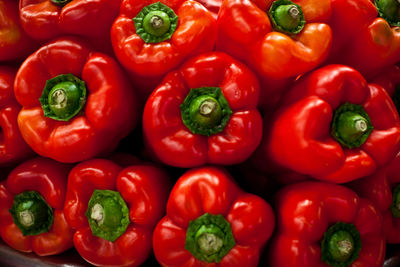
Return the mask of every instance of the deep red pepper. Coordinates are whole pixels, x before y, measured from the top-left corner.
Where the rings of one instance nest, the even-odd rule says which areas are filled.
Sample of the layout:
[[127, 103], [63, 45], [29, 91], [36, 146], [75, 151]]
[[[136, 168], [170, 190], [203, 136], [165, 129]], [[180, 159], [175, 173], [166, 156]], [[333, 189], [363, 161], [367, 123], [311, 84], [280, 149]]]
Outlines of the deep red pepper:
[[167, 214], [158, 224], [154, 231], [153, 238], [154, 253], [159, 263], [163, 266], [242, 266], [257, 266], [260, 255], [260, 250], [270, 237], [274, 228], [275, 220], [273, 212], [269, 204], [259, 197], [245, 192], [241, 190], [226, 171], [221, 168], [211, 167], [204, 167], [190, 170], [180, 177], [172, 190], [167, 203]]
[[20, 68], [16, 76], [14, 89], [17, 100], [23, 107], [18, 116], [18, 122], [22, 136], [35, 152], [43, 156], [52, 158], [62, 162], [78, 162], [92, 157], [101, 153], [110, 151], [116, 147], [118, 142], [132, 130], [138, 120], [137, 105], [134, 91], [122, 70], [113, 58], [101, 53], [94, 52], [78, 39], [65, 37], [55, 40], [44, 46], [27, 58]]
[[[340, 49], [337, 49], [337, 53], [332, 54], [332, 58], [331, 62], [348, 65], [355, 68], [368, 78], [372, 77], [386, 67], [397, 63], [400, 59], [400, 21], [398, 14], [400, 11], [400, 6], [397, 0], [362, 0], [352, 1], [336, 0], [332, 2], [333, 16], [335, 21], [339, 21], [343, 25], [349, 26], [351, 29], [354, 22], [360, 25], [353, 31], [351, 36], [347, 36], [347, 44]], [[358, 22], [358, 17], [353, 16], [358, 13], [355, 9], [361, 10], [362, 7], [365, 15], [362, 20]], [[360, 24], [367, 22], [366, 26]]]
[[320, 179], [336, 183], [343, 183], [369, 175], [392, 160], [400, 149], [400, 123], [399, 116], [393, 103], [384, 89], [376, 84], [368, 84], [358, 71], [342, 65], [329, 65], [303, 76], [288, 92], [282, 100], [281, 106], [276, 112], [271, 121], [265, 120], [265, 127], [269, 130], [263, 144], [254, 158], [262, 168], [267, 159], [281, 167]]
[[277, 222], [277, 231], [270, 245], [269, 258], [271, 266], [287, 267], [308, 266], [348, 266], [352, 267], [361, 266], [382, 266], [385, 258], [385, 239], [382, 227], [382, 217], [378, 209], [369, 201], [359, 197], [351, 190], [343, 186], [318, 182], [304, 182], [287, 186], [278, 192], [276, 200]]
[[63, 211], [66, 189], [68, 173], [70, 166], [45, 158], [33, 158], [23, 163], [14, 169], [9, 175], [6, 181], [0, 182], [0, 233], [3, 240], [14, 249], [25, 252], [33, 252], [41, 256], [58, 254], [72, 247], [73, 243], [72, 241], [74, 232], [66, 222]]
[[[187, 57], [210, 51], [214, 48], [216, 37], [216, 20], [211, 12], [198, 2], [190, 0], [164, 0], [160, 1], [154, 0], [143, 1], [139, 0], [123, 0], [120, 14], [113, 24], [111, 32], [111, 39], [116, 56], [121, 63], [130, 73], [135, 84], [141, 85], [143, 95], [147, 97], [162, 79], [165, 74], [179, 66]], [[160, 13], [152, 13], [150, 11]]]
[[73, 229], [77, 229], [74, 238], [74, 245], [78, 252], [85, 260], [94, 265], [121, 266], [138, 266], [144, 262], [151, 251], [151, 240], [153, 228], [164, 213], [170, 187], [167, 175], [159, 168], [149, 165], [139, 165], [123, 168], [109, 160], [97, 159], [92, 159], [79, 164], [72, 169], [69, 176], [66, 200], [64, 210], [66, 219]]
[[19, 21], [19, 17], [18, 2], [13, 0], [0, 0], [0, 44], [0, 61], [4, 61], [22, 59], [26, 56], [33, 51], [37, 44], [25, 33], [21, 26]]
[[360, 179], [349, 184], [349, 186], [353, 189], [362, 197], [369, 199], [374, 203], [375, 203], [380, 210], [383, 216], [383, 229], [388, 243], [400, 243], [400, 175], [400, 154], [398, 154], [394, 160], [386, 167], [380, 169], [372, 175], [362, 179]]
[[96, 47], [102, 51], [112, 51], [110, 39], [110, 30], [114, 19], [118, 16], [121, 0], [21, 0], [19, 4], [20, 11], [19, 11], [21, 23], [25, 31], [33, 38], [43, 40], [47, 40], [66, 35], [78, 35], [87, 39], [91, 39]]
[[191, 59], [177, 70], [169, 73], [148, 99], [143, 114], [143, 129], [145, 138], [150, 150], [164, 163], [172, 166], [183, 167], [199, 166], [207, 163], [229, 165], [241, 162], [248, 158], [259, 144], [262, 134], [262, 119], [257, 109], [259, 93], [259, 84], [257, 78], [246, 66], [223, 53], [217, 52], [210, 52]]
[[5, 66], [0, 66], [0, 127], [1, 131], [0, 146], [0, 166], [4, 166], [8, 164], [17, 162], [34, 154], [33, 153], [29, 146], [24, 141], [20, 133], [17, 122], [17, 117], [21, 107], [15, 99], [13, 87], [16, 70]]

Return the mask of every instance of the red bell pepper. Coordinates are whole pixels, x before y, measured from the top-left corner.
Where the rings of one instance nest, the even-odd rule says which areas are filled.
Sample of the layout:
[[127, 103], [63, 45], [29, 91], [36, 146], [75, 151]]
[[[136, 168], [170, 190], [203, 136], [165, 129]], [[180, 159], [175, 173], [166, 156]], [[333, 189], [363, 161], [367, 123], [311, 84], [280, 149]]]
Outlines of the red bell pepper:
[[259, 76], [269, 86], [264, 86], [267, 100], [280, 94], [286, 86], [275, 86], [276, 83], [282, 83], [284, 79], [293, 78], [316, 67], [326, 59], [330, 50], [332, 39], [332, 29], [325, 23], [329, 17], [331, 10], [330, 0], [310, 1], [296, 1], [282, 0], [274, 1], [226, 0], [222, 2], [218, 18], [217, 49], [225, 52], [245, 62], [256, 71]]
[[352, 68], [341, 65], [329, 65], [303, 76], [288, 92], [282, 100], [281, 106], [270, 121], [266, 120], [265, 127], [269, 130], [263, 144], [253, 159], [265, 165], [266, 159], [280, 167], [311, 176], [315, 178], [336, 183], [342, 183], [357, 179], [373, 173], [377, 167], [382, 167], [395, 157], [400, 148], [400, 123], [399, 116], [393, 103], [389, 96], [383, 88], [376, 84], [368, 84], [361, 74]]
[[150, 150], [165, 164], [178, 167], [188, 167], [199, 166], [207, 163], [229, 165], [241, 162], [248, 158], [260, 143], [262, 134], [262, 119], [257, 109], [259, 94], [259, 84], [257, 78], [246, 66], [223, 53], [217, 52], [210, 52], [191, 59], [177, 70], [169, 73], [148, 99], [143, 114], [143, 128], [144, 136]]
[[114, 19], [118, 16], [121, 0], [21, 0], [19, 6], [20, 21], [25, 31], [33, 38], [43, 40], [47, 40], [64, 35], [78, 35], [87, 39], [91, 39], [98, 49], [105, 49], [107, 52], [112, 50], [110, 39], [110, 30]]
[[0, 44], [0, 61], [4, 61], [22, 59], [31, 53], [36, 46], [36, 43], [25, 33], [20, 24], [19, 19], [19, 15], [18, 2], [14, 0], [0, 0]]
[[216, 37], [216, 20], [211, 12], [198, 2], [190, 0], [150, 0], [146, 1], [138, 0], [123, 0], [120, 14], [112, 26], [111, 39], [116, 56], [121, 63], [131, 74], [136, 85], [142, 83], [142, 94], [147, 97], [165, 74], [179, 66], [187, 57], [210, 51], [214, 48]]
[[74, 231], [70, 228], [65, 219], [63, 211], [66, 189], [68, 173], [70, 166], [49, 159], [37, 157], [27, 161], [16, 167], [9, 175], [6, 181], [0, 182], [0, 234], [3, 240], [9, 245], [15, 249], [24, 252], [33, 252], [41, 256], [58, 254], [72, 247]]
[[17, 162], [32, 155], [33, 153], [29, 146], [25, 142], [22, 137], [18, 128], [17, 117], [21, 107], [15, 99], [14, 95], [13, 86], [16, 70], [4, 66], [0, 66], [0, 126], [2, 138], [0, 140], [0, 166], [4, 166], [8, 164]]
[[180, 177], [172, 190], [167, 203], [167, 215], [159, 222], [154, 231], [153, 238], [153, 248], [156, 259], [163, 266], [227, 266], [231, 267], [238, 266], [258, 266], [260, 251], [272, 234], [275, 224], [275, 216], [269, 204], [259, 197], [245, 192], [240, 189], [227, 172], [221, 168], [211, 167], [203, 167], [190, 170]]
[[379, 85], [383, 87], [388, 93], [391, 97], [397, 109], [398, 113], [400, 113], [400, 67], [396, 65], [393, 65], [383, 70], [370, 81]]
[[378, 209], [369, 201], [359, 197], [351, 190], [343, 186], [318, 182], [305, 182], [287, 186], [278, 192], [276, 200], [277, 222], [277, 230], [275, 236], [270, 245], [269, 258], [271, 266], [287, 267], [308, 266], [318, 267], [327, 266], [344, 266], [355, 267], [360, 266], [379, 267], [383, 266], [385, 255], [385, 239], [382, 227], [382, 217]]
[[65, 216], [70, 226], [76, 230], [73, 240], [78, 253], [87, 261], [93, 265], [112, 266], [137, 266], [144, 262], [151, 251], [151, 239], [153, 229], [164, 213], [170, 187], [167, 175], [160, 169], [154, 166], [146, 165], [140, 165], [123, 168], [109, 160], [93, 159], [81, 163], [73, 168], [69, 175], [66, 200], [64, 210]]
[[[400, 61], [400, 19], [399, 15], [400, 9], [400, 3], [396, 0], [357, 0], [355, 6], [368, 7], [363, 10], [369, 19], [367, 27], [359, 27], [348, 39], [346, 46], [337, 53], [333, 62], [348, 65], [355, 68], [362, 73], [365, 77], [369, 78], [386, 67], [395, 64]], [[336, 20], [342, 20], [343, 13], [347, 13], [339, 3], [345, 0], [337, 1], [332, 1], [333, 15]], [[350, 25], [358, 20], [352, 14], [346, 25]]]
[[123, 72], [115, 61], [105, 54], [94, 52], [77, 39], [69, 38], [63, 38], [54, 41], [42, 47], [28, 58], [21, 66], [16, 76], [14, 91], [18, 101], [23, 107], [18, 116], [18, 122], [22, 136], [35, 152], [43, 156], [52, 158], [62, 162], [75, 162], [84, 160], [115, 148], [118, 142], [132, 130], [138, 118], [136, 102], [133, 90]]
[[368, 199], [375, 203], [380, 210], [383, 216], [383, 229], [385, 233], [387, 242], [393, 244], [400, 243], [400, 154], [398, 154], [394, 160], [385, 168], [380, 169], [372, 175], [362, 179], [356, 180], [348, 185], [357, 192], [360, 196]]

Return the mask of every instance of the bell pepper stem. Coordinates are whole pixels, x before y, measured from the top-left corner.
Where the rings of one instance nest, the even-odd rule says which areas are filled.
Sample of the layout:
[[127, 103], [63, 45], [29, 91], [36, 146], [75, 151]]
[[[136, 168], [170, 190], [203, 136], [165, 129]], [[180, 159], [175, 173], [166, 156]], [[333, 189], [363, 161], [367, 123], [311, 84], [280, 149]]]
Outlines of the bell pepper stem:
[[394, 218], [400, 218], [400, 184], [399, 184], [393, 188], [392, 197], [392, 203], [390, 209]]
[[181, 111], [182, 120], [185, 125], [192, 133], [205, 135], [209, 136], [216, 133], [223, 131], [230, 118], [232, 111], [220, 88], [216, 87], [204, 87], [191, 90], [180, 107]]
[[359, 232], [353, 224], [339, 222], [329, 227], [325, 233], [321, 245], [321, 259], [329, 265], [333, 267], [349, 266], [352, 262], [358, 258], [359, 253], [361, 249], [361, 241]]
[[61, 121], [68, 121], [79, 113], [82, 109], [86, 101], [86, 87], [83, 81], [71, 74], [62, 74], [47, 81], [41, 96], [39, 100], [42, 106], [44, 116]]
[[289, 0], [277, 0], [272, 4], [270, 9], [268, 13], [272, 23], [273, 28], [278, 31], [288, 34], [294, 35], [300, 33], [303, 28], [304, 28], [305, 24], [305, 18], [300, 6], [296, 4]]
[[119, 192], [108, 190], [95, 190], [92, 195], [87, 208], [86, 215], [93, 235], [104, 239], [113, 242], [125, 232], [130, 222], [129, 215], [129, 210], [125, 202], [122, 198]]
[[190, 222], [186, 234], [185, 249], [189, 251], [195, 258], [208, 263], [219, 263], [225, 255], [235, 246], [235, 242], [229, 222], [221, 215], [213, 215], [206, 213]]
[[368, 115], [365, 111], [361, 105], [357, 105], [349, 103], [345, 103], [337, 109], [335, 111], [334, 116], [332, 122], [332, 136], [340, 143], [345, 147], [349, 148], [353, 148], [360, 147], [366, 140], [372, 131], [373, 127]]
[[170, 39], [175, 31], [177, 27], [178, 17], [173, 10], [169, 7], [159, 2], [152, 4], [147, 6], [142, 9], [133, 20], [135, 25], [136, 32], [142, 39], [146, 43], [158, 43]]
[[58, 6], [62, 7], [66, 5], [67, 4], [73, 0], [51, 0], [52, 3]]
[[387, 21], [391, 26], [400, 26], [400, 1], [398, 0], [375, 0], [375, 5], [377, 8], [380, 17], [381, 17]]
[[10, 210], [10, 212], [16, 225], [21, 231], [24, 236], [29, 235], [36, 235], [47, 232], [49, 231], [53, 223], [53, 210], [39, 193], [35, 191], [27, 191], [22, 193], [15, 196], [12, 207]]

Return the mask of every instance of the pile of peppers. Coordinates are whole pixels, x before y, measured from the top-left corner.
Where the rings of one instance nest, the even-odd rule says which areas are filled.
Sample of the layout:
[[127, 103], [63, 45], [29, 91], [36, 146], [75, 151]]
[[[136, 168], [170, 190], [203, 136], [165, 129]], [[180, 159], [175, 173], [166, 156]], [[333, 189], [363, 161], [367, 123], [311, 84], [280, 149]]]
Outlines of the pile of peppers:
[[230, 267], [323, 267], [381, 267], [400, 243], [400, 0], [18, 0], [0, 0], [0, 242], [17, 251], [34, 254], [44, 262], [50, 255], [65, 259], [65, 252], [72, 250], [91, 266]]

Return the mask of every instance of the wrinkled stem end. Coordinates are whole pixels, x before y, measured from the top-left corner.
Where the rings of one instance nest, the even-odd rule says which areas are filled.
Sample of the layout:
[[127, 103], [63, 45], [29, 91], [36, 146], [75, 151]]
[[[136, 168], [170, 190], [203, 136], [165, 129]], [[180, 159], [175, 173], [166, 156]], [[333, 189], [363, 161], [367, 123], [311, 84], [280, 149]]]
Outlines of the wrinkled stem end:
[[272, 23], [272, 25], [276, 31], [278, 31], [292, 35], [297, 34], [304, 28], [305, 24], [305, 18], [300, 6], [288, 0], [277, 0], [272, 4], [270, 9], [268, 13]]
[[27, 191], [22, 193], [15, 196], [13, 204], [10, 212], [16, 225], [21, 231], [24, 236], [29, 235], [36, 235], [50, 231], [53, 221], [53, 210], [39, 193], [35, 191]]
[[353, 224], [342, 223], [340, 222], [332, 226], [325, 232], [321, 245], [321, 259], [328, 264], [333, 267], [344, 267], [349, 266], [352, 262], [358, 258], [359, 253], [361, 249], [361, 242], [360, 235], [358, 231]]

